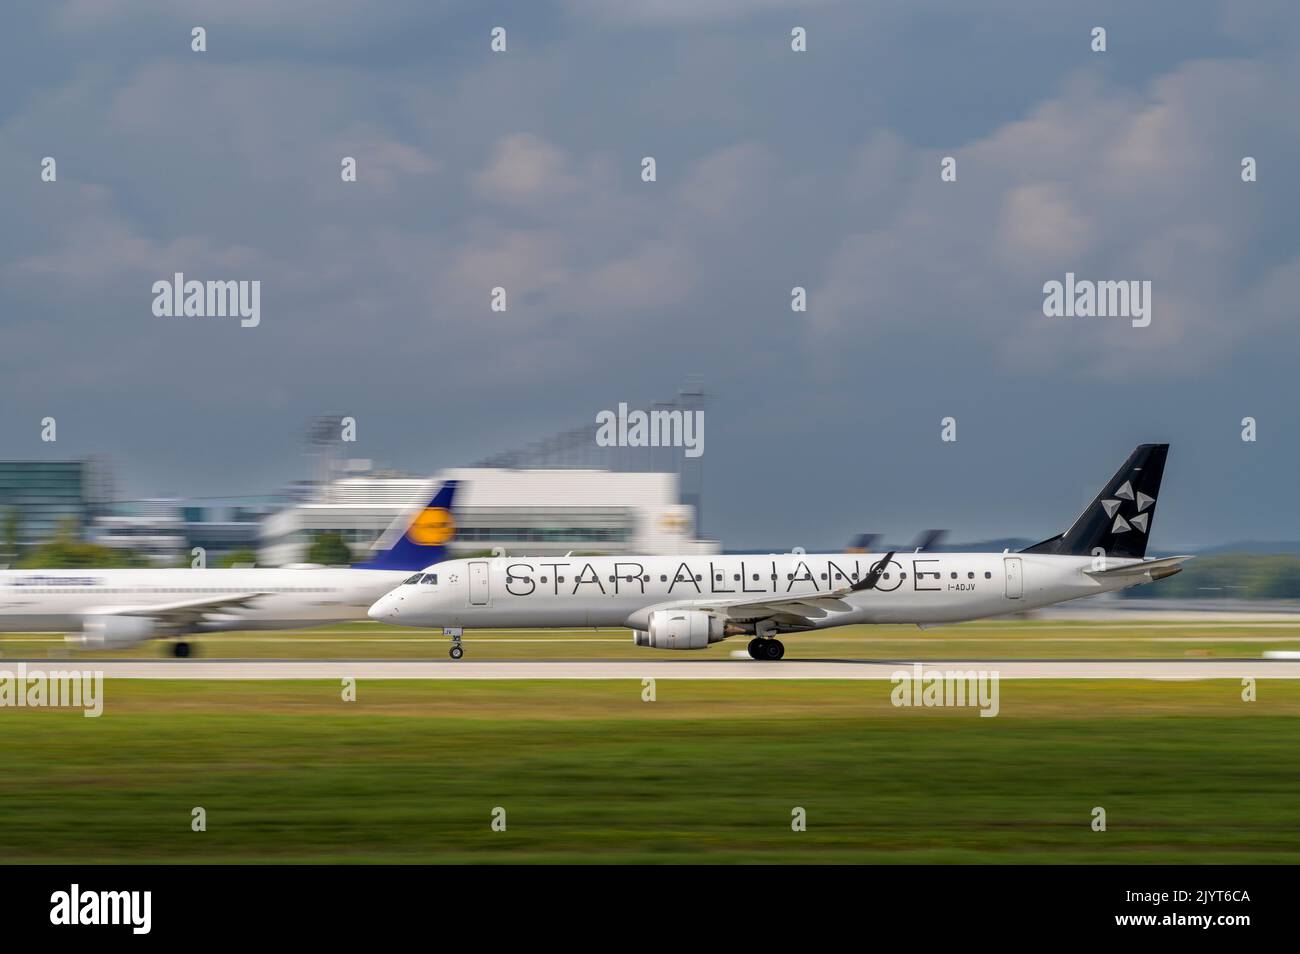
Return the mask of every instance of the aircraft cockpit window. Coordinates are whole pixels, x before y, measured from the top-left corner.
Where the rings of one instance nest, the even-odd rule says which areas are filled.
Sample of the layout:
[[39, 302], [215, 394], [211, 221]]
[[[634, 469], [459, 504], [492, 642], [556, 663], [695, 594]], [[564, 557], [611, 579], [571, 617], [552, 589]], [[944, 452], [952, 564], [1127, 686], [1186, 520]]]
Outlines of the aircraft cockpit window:
[[437, 574], [424, 574], [420, 582], [426, 584], [436, 585], [438, 581], [437, 578]]
[[404, 581], [403, 585], [408, 585], [417, 583], [420, 581], [422, 574], [417, 573], [410, 577], [405, 580]]

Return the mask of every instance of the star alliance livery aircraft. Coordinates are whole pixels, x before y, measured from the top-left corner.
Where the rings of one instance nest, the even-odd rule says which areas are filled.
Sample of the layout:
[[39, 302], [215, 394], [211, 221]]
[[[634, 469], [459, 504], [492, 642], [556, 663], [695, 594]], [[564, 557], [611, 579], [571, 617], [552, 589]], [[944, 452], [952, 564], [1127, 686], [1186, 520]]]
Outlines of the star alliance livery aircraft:
[[[96, 649], [125, 647], [148, 639], [235, 630], [281, 629], [363, 619], [373, 601], [409, 576], [410, 572], [446, 555], [446, 545], [456, 533], [451, 508], [458, 484], [447, 480], [428, 503], [401, 515], [375, 544], [371, 561], [349, 568], [300, 567], [229, 569], [0, 570], [0, 632], [64, 632], [77, 645]], [[191, 644], [178, 638], [171, 644], [174, 656], [189, 656]]]
[[778, 636], [851, 624], [912, 623], [922, 626], [1003, 615], [1154, 581], [1178, 573], [1188, 556], [1144, 560], [1169, 445], [1147, 444], [1139, 446], [1067, 531], [1017, 553], [883, 553], [749, 555], [475, 559], [441, 562], [412, 576], [369, 609], [371, 618], [402, 625], [442, 627], [453, 639], [452, 658], [463, 656], [460, 638], [464, 627], [631, 627], [636, 645], [662, 649], [699, 649], [733, 636], [750, 636], [749, 653], [754, 659], [782, 659], [785, 649]]

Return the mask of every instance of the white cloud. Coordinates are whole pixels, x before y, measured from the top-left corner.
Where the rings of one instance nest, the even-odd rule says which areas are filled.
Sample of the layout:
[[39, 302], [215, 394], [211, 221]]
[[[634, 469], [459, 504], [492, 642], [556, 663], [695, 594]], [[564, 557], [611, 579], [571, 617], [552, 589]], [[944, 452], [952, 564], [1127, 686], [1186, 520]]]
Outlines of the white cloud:
[[591, 271], [581, 282], [580, 303], [597, 315], [620, 315], [628, 312], [667, 308], [679, 302], [695, 283], [696, 269], [691, 254], [681, 247], [659, 239], [645, 243], [627, 256], [603, 263]]
[[599, 19], [605, 21], [649, 25], [673, 25], [712, 21], [738, 20], [765, 13], [780, 12], [794, 13], [832, 4], [841, 0], [566, 0], [574, 17]]
[[1010, 188], [1003, 200], [996, 232], [1004, 258], [1014, 266], [1029, 263], [1038, 267], [1049, 266], [1083, 255], [1089, 249], [1093, 228], [1092, 221], [1073, 204], [1067, 187], [1059, 184], [1036, 183]]
[[734, 225], [761, 212], [773, 183], [775, 168], [768, 150], [759, 143], [743, 142], [722, 147], [696, 161], [687, 171], [678, 193], [679, 200], [689, 213], [704, 222]]
[[488, 166], [471, 178], [475, 192], [484, 198], [508, 204], [535, 204], [564, 198], [576, 190], [578, 181], [564, 152], [542, 138], [530, 133], [515, 133], [502, 137], [495, 145]]
[[[1105, 378], [1137, 371], [1154, 374], [1191, 373], [1224, 360], [1239, 345], [1249, 341], [1257, 318], [1240, 310], [1253, 291], [1240, 285], [1255, 269], [1250, 250], [1259, 247], [1256, 195], [1239, 180], [1238, 158], [1248, 149], [1294, 150], [1300, 143], [1292, 119], [1279, 131], [1262, 104], [1277, 92], [1282, 69], [1262, 62], [1219, 61], [1187, 63], [1133, 95], [1086, 78], [1066, 84], [1061, 94], [977, 141], [943, 150], [958, 157], [958, 182], [939, 183], [937, 153], [911, 148], [904, 166], [914, 172], [900, 184], [898, 206], [883, 220], [842, 240], [812, 297], [818, 349], [831, 353], [881, 322], [962, 341], [973, 356], [984, 350], [1006, 367], [1023, 367], [1026, 361]], [[1042, 284], [1068, 272], [1090, 279], [1149, 280], [1153, 283], [1153, 323], [1147, 329], [1096, 319], [1047, 319], [1041, 314]], [[1265, 272], [1265, 282], [1287, 282], [1286, 273]], [[893, 166], [893, 150], [884, 150], [883, 167]], [[1249, 113], [1232, 104], [1252, 103]]]
[[506, 289], [508, 309], [499, 320], [535, 322], [545, 315], [535, 306], [549, 293], [571, 282], [573, 278], [568, 262], [563, 235], [552, 231], [514, 229], [494, 234], [485, 241], [477, 241], [457, 251], [446, 274], [446, 290], [465, 310], [470, 318], [480, 311], [485, 318], [489, 314], [490, 289], [500, 286]]

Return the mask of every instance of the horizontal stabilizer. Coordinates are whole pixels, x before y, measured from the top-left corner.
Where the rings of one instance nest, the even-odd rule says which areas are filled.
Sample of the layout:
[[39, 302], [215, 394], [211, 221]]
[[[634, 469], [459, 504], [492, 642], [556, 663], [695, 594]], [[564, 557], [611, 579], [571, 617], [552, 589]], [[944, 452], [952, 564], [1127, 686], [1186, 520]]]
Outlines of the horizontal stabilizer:
[[1158, 580], [1181, 572], [1183, 563], [1194, 557], [1187, 555], [1182, 555], [1124, 565], [1101, 570], [1084, 571], [1087, 575], [1097, 579], [1113, 579], [1130, 577], [1135, 580]]

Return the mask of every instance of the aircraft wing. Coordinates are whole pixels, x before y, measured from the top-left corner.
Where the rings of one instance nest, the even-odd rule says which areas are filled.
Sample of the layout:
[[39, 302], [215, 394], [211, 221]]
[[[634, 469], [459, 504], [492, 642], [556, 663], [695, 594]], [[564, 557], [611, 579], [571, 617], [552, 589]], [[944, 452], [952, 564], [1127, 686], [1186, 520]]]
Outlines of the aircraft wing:
[[891, 551], [873, 564], [863, 578], [843, 587], [821, 593], [781, 596], [746, 597], [722, 600], [701, 598], [671, 601], [643, 608], [628, 618], [628, 625], [639, 629], [648, 624], [649, 614], [661, 610], [679, 611], [686, 610], [702, 611], [727, 620], [746, 622], [769, 620], [792, 626], [806, 625], [812, 620], [824, 618], [834, 612], [846, 612], [855, 608], [845, 599], [856, 593], [874, 589], [895, 553]]
[[249, 592], [209, 598], [180, 601], [174, 603], [131, 606], [112, 606], [92, 611], [86, 615], [136, 616], [152, 618], [170, 627], [186, 627], [199, 621], [212, 611], [246, 607], [258, 598], [269, 594], [261, 592]]
[[670, 601], [646, 607], [636, 613], [637, 617], [647, 617], [652, 612], [668, 610], [672, 611], [693, 610], [707, 612], [724, 619], [742, 622], [770, 619], [796, 625], [823, 618], [834, 612], [845, 612], [855, 608], [844, 600], [853, 590], [847, 587], [820, 594], [808, 594], [785, 597], [775, 594], [758, 598], [720, 599], [700, 598]]

